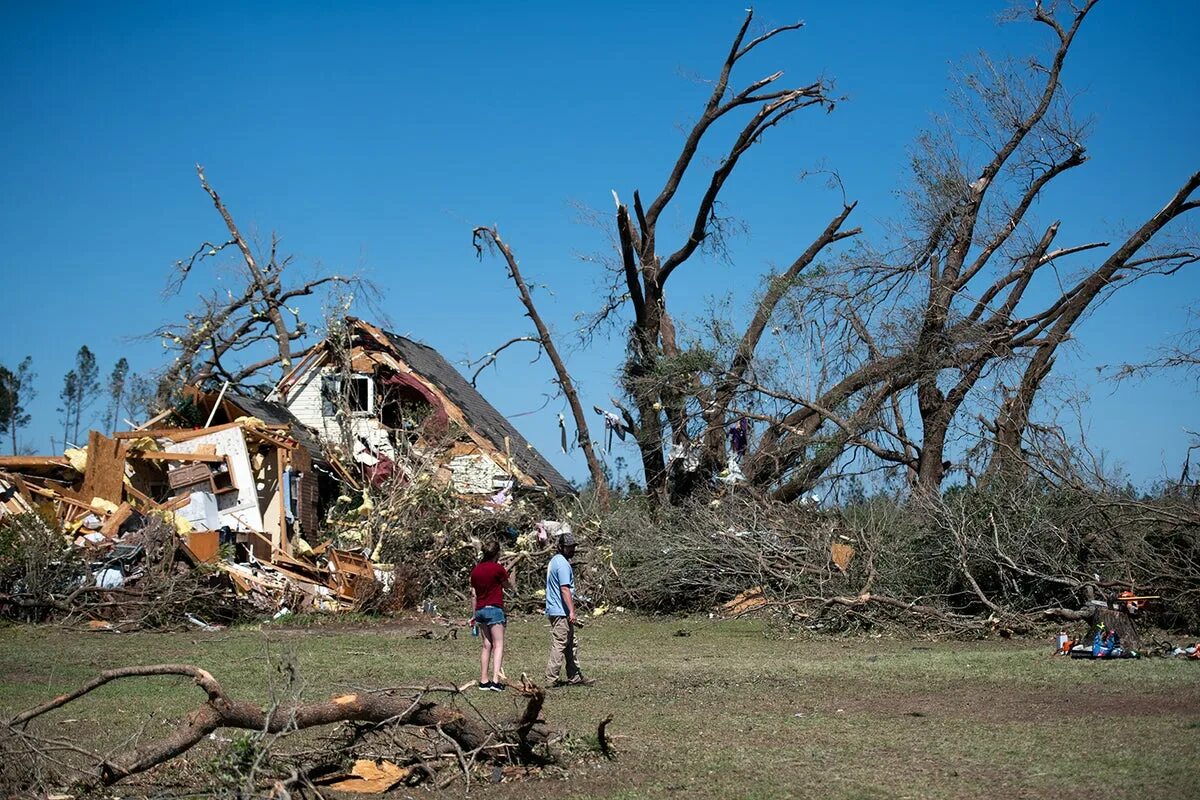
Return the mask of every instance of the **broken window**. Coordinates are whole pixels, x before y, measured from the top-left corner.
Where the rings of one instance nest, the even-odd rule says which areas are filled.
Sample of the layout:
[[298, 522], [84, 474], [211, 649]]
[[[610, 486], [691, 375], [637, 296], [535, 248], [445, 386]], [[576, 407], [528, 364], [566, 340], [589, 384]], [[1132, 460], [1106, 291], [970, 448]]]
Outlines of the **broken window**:
[[325, 416], [333, 416], [337, 414], [339, 398], [348, 412], [354, 416], [366, 416], [374, 413], [375, 401], [374, 385], [371, 375], [355, 375], [346, 376], [332, 375], [323, 376], [322, 387], [323, 412]]
[[428, 389], [412, 376], [390, 372], [381, 375], [381, 394], [377, 400], [380, 411], [380, 419], [384, 426], [393, 431], [404, 432], [410, 443], [415, 443], [425, 422], [434, 411], [430, 401], [432, 397]]

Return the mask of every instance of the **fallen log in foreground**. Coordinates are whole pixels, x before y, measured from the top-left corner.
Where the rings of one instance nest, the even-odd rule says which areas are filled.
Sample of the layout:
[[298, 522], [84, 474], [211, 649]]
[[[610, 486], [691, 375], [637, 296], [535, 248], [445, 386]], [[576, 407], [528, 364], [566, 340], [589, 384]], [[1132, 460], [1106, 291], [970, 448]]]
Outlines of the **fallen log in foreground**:
[[208, 696], [205, 702], [186, 716], [165, 736], [145, 743], [118, 757], [98, 759], [89, 785], [108, 786], [182, 755], [219, 728], [242, 729], [265, 733], [283, 733], [342, 722], [354, 722], [436, 729], [462, 752], [474, 753], [479, 760], [517, 760], [531, 753], [533, 747], [548, 740], [548, 732], [540, 716], [545, 697], [543, 688], [527, 682], [515, 689], [528, 700], [520, 716], [506, 723], [490, 723], [470, 718], [457, 709], [429, 700], [426, 696], [437, 693], [458, 694], [462, 689], [452, 686], [401, 687], [373, 692], [355, 692], [313, 702], [284, 702], [267, 709], [232, 698], [209, 672], [190, 664], [157, 664], [106, 670], [76, 690], [14, 716], [5, 723], [12, 732], [20, 734], [30, 721], [72, 702], [113, 681], [128, 678], [170, 675], [189, 677]]

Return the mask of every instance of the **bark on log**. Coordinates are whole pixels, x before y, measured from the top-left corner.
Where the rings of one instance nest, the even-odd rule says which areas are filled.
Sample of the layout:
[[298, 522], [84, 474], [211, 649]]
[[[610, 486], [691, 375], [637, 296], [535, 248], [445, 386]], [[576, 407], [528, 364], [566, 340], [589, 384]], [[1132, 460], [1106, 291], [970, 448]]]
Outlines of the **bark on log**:
[[[439, 728], [464, 751], [472, 751], [502, 740], [495, 731], [455, 709], [425, 699], [426, 694], [433, 691], [457, 693], [455, 687], [395, 690], [377, 693], [354, 692], [311, 703], [290, 702], [265, 709], [253, 703], [231, 699], [213, 675], [191, 664], [160, 664], [107, 670], [76, 690], [21, 713], [6, 722], [9, 727], [20, 726], [55, 709], [60, 708], [110, 682], [123, 678], [168, 675], [190, 677], [207, 695], [206, 702], [186, 716], [167, 736], [144, 744], [116, 758], [98, 763], [95, 784], [107, 786], [163, 763], [189, 750], [206, 736], [220, 728], [234, 728], [276, 733], [350, 721]], [[497, 729], [524, 751], [547, 738], [539, 718], [545, 695], [542, 688], [528, 683], [518, 690], [529, 699], [521, 717]]]

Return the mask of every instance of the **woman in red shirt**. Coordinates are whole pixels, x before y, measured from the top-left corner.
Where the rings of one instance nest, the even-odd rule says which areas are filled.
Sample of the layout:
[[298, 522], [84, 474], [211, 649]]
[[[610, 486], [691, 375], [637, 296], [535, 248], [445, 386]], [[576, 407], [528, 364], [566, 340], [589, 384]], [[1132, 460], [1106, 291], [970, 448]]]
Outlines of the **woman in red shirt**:
[[[470, 578], [474, 607], [473, 623], [479, 629], [481, 645], [479, 690], [504, 691], [506, 679], [502, 667], [506, 618], [503, 609], [503, 593], [505, 588], [513, 590], [514, 586], [508, 571], [497, 561], [500, 551], [499, 540], [491, 539], [483, 544], [481, 561], [473, 568]], [[491, 670], [491, 681], [488, 680], [489, 663]]]

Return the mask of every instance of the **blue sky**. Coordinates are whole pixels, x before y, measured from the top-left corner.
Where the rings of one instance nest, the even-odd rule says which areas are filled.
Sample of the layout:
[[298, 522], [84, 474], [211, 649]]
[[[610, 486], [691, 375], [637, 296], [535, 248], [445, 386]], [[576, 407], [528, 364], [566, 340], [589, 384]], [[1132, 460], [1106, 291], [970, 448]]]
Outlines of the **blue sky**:
[[[498, 261], [474, 259], [471, 226], [495, 223], [515, 251], [569, 357], [587, 403], [607, 404], [622, 349], [618, 339], [572, 350], [573, 313], [595, 308], [600, 275], [578, 256], [605, 249], [606, 235], [581, 221], [580, 208], [611, 210], [611, 192], [656, 191], [700, 103], [745, 9], [744, 3], [418, 3], [91, 4], [42, 2], [0, 7], [0, 94], [5, 120], [0, 130], [0, 293], [0, 362], [11, 367], [30, 354], [40, 377], [33, 422], [23, 438], [40, 453], [49, 450], [61, 377], [84, 342], [97, 352], [104, 372], [123, 354], [139, 372], [161, 365], [161, 345], [134, 338], [179, 315], [212, 280], [165, 301], [161, 291], [169, 265], [225, 231], [192, 172], [199, 161], [246, 232], [278, 232], [302, 270], [359, 271], [381, 285], [391, 328], [434, 345], [454, 362], [531, 331]], [[771, 135], [730, 183], [725, 202], [749, 228], [734, 244], [734, 262], [698, 261], [676, 276], [671, 298], [680, 310], [699, 312], [707, 297], [734, 294], [744, 307], [760, 273], [795, 256], [838, 206], [839, 198], [800, 173], [823, 166], [838, 168], [869, 235], [898, 212], [911, 142], [944, 102], [952, 67], [983, 49], [995, 55], [1040, 52], [1046, 38], [1029, 25], [996, 25], [1002, 2], [761, 3], [755, 13], [763, 23], [807, 22], [806, 29], [764, 49], [743, 76], [783, 68], [794, 81], [830, 76], [846, 99], [831, 115], [813, 111]], [[1102, 2], [1089, 19], [1067, 65], [1066, 80], [1094, 125], [1089, 164], [1070, 173], [1036, 215], [1063, 219], [1063, 241], [1103, 239], [1157, 210], [1199, 162], [1200, 101], [1193, 48], [1200, 6], [1181, 0], [1154, 4]], [[1192, 268], [1168, 280], [1149, 280], [1122, 292], [1079, 328], [1079, 343], [1060, 359], [1061, 392], [1085, 396], [1090, 437], [1141, 484], [1178, 467], [1185, 447], [1183, 427], [1197, 428], [1195, 382], [1168, 376], [1119, 387], [1095, 382], [1095, 366], [1146, 357], [1154, 344], [1185, 326], [1184, 306], [1200, 295], [1200, 270]], [[537, 410], [551, 390], [549, 364], [512, 349], [479, 385], [503, 414]], [[581, 457], [558, 453], [558, 400], [514, 422], [569, 477], [586, 475]]]

